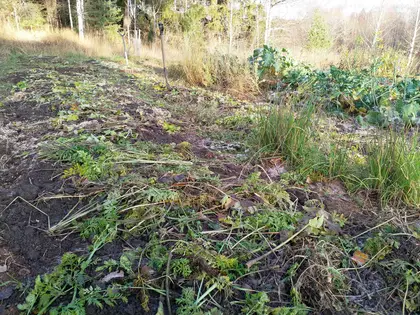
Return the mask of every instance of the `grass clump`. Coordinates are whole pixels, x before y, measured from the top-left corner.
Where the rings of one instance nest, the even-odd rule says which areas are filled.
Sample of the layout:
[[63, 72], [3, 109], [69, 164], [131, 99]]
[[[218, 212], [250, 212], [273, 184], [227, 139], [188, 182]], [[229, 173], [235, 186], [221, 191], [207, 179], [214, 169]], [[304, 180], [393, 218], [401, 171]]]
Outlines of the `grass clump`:
[[404, 203], [416, 206], [420, 206], [420, 153], [418, 149], [418, 136], [416, 132], [410, 139], [404, 134], [400, 135], [394, 132], [392, 132], [383, 138], [379, 137], [367, 145], [366, 164], [368, 176], [363, 179], [363, 184], [370, 188], [379, 192], [383, 204], [394, 202], [403, 201]]
[[170, 65], [169, 71], [175, 77], [181, 77], [188, 83], [192, 85], [204, 87], [211, 87], [225, 91], [238, 96], [251, 96], [256, 93], [258, 89], [256, 81], [248, 63], [242, 58], [232, 55], [215, 52], [210, 52], [200, 47], [194, 47], [183, 53], [184, 57], [179, 64]]
[[292, 168], [298, 169], [300, 174], [305, 178], [308, 176], [313, 175], [332, 177], [340, 175], [344, 172], [345, 166], [345, 151], [338, 146], [328, 145], [325, 150], [321, 149], [316, 130], [313, 127], [312, 115], [313, 111], [311, 108], [297, 113], [276, 106], [268, 110], [268, 112], [261, 114], [257, 124], [257, 130], [255, 136], [256, 145], [263, 151], [278, 154], [282, 156]]
[[348, 187], [354, 190], [366, 189], [378, 192], [382, 206], [401, 203], [418, 207], [420, 203], [420, 155], [418, 147], [418, 134], [409, 135], [392, 131], [385, 136], [378, 135], [363, 146], [359, 148], [357, 153], [363, 156], [362, 162], [353, 159], [348, 148], [339, 144], [333, 144], [329, 142], [324, 143], [320, 141], [311, 119], [311, 110], [295, 113], [279, 107], [274, 107], [261, 115], [257, 123], [257, 127], [254, 139], [256, 144], [262, 152], [267, 152], [271, 154], [279, 154], [287, 161], [288, 165], [297, 171], [303, 179], [308, 177], [317, 179], [334, 178], [341, 178]]

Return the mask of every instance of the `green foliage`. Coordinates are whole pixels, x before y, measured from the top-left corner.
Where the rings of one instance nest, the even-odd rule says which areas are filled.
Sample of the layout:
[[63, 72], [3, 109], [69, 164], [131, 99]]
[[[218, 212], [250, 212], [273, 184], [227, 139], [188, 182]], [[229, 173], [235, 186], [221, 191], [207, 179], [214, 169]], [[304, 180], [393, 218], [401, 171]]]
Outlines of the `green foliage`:
[[256, 127], [254, 142], [262, 151], [278, 153], [287, 160], [290, 166], [297, 168], [305, 180], [307, 176], [316, 177], [341, 177], [353, 189], [372, 189], [379, 192], [383, 204], [403, 202], [417, 207], [420, 203], [419, 194], [420, 180], [420, 155], [417, 143], [417, 133], [411, 136], [391, 132], [388, 136], [378, 137], [366, 146], [365, 150], [366, 160], [359, 162], [350, 158], [348, 150], [337, 145], [321, 144], [317, 139], [315, 131], [311, 127], [310, 113], [297, 114], [275, 107], [263, 113]]
[[181, 127], [175, 125], [167, 122], [163, 122], [163, 129], [170, 134], [173, 134], [180, 131], [181, 129]]
[[86, 21], [88, 25], [92, 30], [99, 31], [103, 31], [109, 35], [113, 35], [109, 32], [115, 32], [114, 37], [117, 37], [116, 31], [118, 30], [118, 24], [121, 20], [123, 15], [122, 10], [117, 3], [119, 1], [115, 0], [98, 1], [96, 0], [87, 0], [85, 4], [85, 10], [87, 14]]
[[26, 90], [28, 86], [26, 82], [25, 81], [21, 81], [16, 84], [16, 88], [21, 91], [25, 91]]
[[405, 306], [407, 310], [411, 312], [415, 312], [420, 310], [420, 266], [418, 263], [416, 268], [408, 269], [405, 273], [406, 288], [405, 289], [407, 293], [406, 298]]
[[80, 226], [80, 233], [81, 237], [86, 239], [92, 237], [96, 237], [105, 231], [111, 232], [116, 230], [117, 226], [117, 221], [119, 217], [118, 212], [118, 194], [112, 194], [112, 192], [101, 206], [101, 212], [97, 215], [82, 222]]
[[[92, 148], [77, 145], [61, 152], [57, 152], [57, 154], [61, 154], [63, 158], [60, 158], [65, 162], [72, 162], [72, 167], [64, 171], [63, 177], [69, 177], [75, 175], [92, 180], [98, 180], [107, 176], [112, 175], [112, 170], [110, 167], [110, 157], [113, 155], [106, 151], [106, 147], [99, 145]], [[68, 155], [68, 159], [64, 158], [64, 157]]]
[[256, 230], [264, 226], [268, 231], [272, 232], [287, 231], [291, 231], [295, 230], [295, 226], [300, 218], [300, 213], [291, 213], [282, 211], [270, 210], [263, 210], [251, 216], [245, 218], [244, 224], [252, 230]]
[[265, 76], [272, 77], [282, 77], [286, 75], [286, 71], [295, 66], [296, 64], [294, 60], [290, 57], [288, 52], [284, 47], [281, 52], [275, 48], [265, 45], [264, 44], [263, 48], [259, 48], [254, 50], [253, 55], [248, 59], [250, 63], [255, 69], [257, 73], [259, 79], [262, 80]]
[[316, 11], [314, 15], [312, 24], [308, 36], [308, 40], [307, 47], [310, 49], [329, 49], [332, 45], [332, 41], [328, 26], [319, 11]]
[[[299, 168], [303, 177], [315, 172], [320, 172], [326, 176], [330, 169], [326, 155], [320, 149], [318, 145], [314, 143], [315, 133], [311, 126], [311, 111], [295, 114], [276, 106], [266, 112], [262, 112], [254, 135], [254, 142], [262, 151], [279, 153], [287, 160], [290, 166]], [[330, 162], [334, 162], [334, 157], [332, 157]]]
[[180, 258], [178, 259], [174, 259], [171, 263], [171, 267], [173, 274], [174, 272], [175, 277], [177, 276], [181, 276], [185, 278], [186, 278], [191, 275], [192, 271], [190, 266], [190, 262], [189, 259], [185, 258]]
[[43, 7], [40, 3], [36, 3], [29, 1], [0, 0], [0, 21], [6, 21], [12, 18], [16, 12], [17, 16], [18, 22], [20, 28], [29, 29], [36, 29], [45, 26], [46, 22], [45, 17], [43, 13]]
[[373, 237], [368, 238], [365, 243], [363, 250], [372, 257], [375, 256], [377, 260], [381, 260], [385, 258], [385, 256], [392, 252], [393, 248], [398, 248], [400, 244], [392, 239], [381, 233], [379, 233], [379, 234]]
[[166, 265], [168, 258], [168, 252], [167, 248], [162, 245], [160, 245], [157, 240], [156, 242], [151, 241], [152, 246], [151, 247], [148, 251], [149, 263], [149, 265], [159, 271], [163, 269]]
[[270, 301], [269, 297], [268, 297], [267, 293], [263, 292], [260, 292], [251, 294], [246, 292], [245, 302], [245, 306], [242, 308], [241, 313], [249, 315], [305, 315], [308, 313], [307, 308], [302, 306], [294, 307], [282, 307], [272, 308], [267, 305]]
[[335, 111], [344, 111], [352, 114], [364, 116], [366, 121], [370, 123], [385, 126], [393, 124], [420, 125], [420, 80], [413, 78], [406, 78], [400, 77], [391, 79], [376, 76], [382, 62], [373, 63], [370, 68], [359, 70], [345, 70], [332, 65], [328, 71], [313, 70], [308, 66], [295, 61], [286, 55], [282, 55], [278, 50], [267, 46], [263, 48], [255, 50], [253, 56], [249, 59], [251, 64], [255, 67], [261, 81], [267, 77], [278, 81], [278, 85], [272, 84], [275, 88], [282, 84], [284, 92], [289, 93], [297, 90], [303, 95], [310, 95], [315, 102], [323, 104], [326, 108]]
[[202, 32], [202, 21], [206, 16], [206, 10], [204, 6], [198, 4], [194, 4], [188, 9], [186, 13], [181, 20], [181, 24], [182, 30], [185, 33], [190, 34], [193, 36], [198, 37], [196, 36], [201, 36]]
[[196, 294], [193, 288], [187, 287], [189, 288], [183, 288], [181, 297], [176, 299], [176, 304], [178, 305], [177, 312], [178, 315], [204, 315], [204, 312], [202, 312], [200, 307], [195, 303], [195, 296]]
[[266, 305], [270, 300], [266, 292], [259, 292], [257, 293], [251, 294], [247, 293], [246, 295], [245, 302], [246, 306], [242, 308], [242, 313], [245, 314], [266, 315], [270, 314], [270, 309], [271, 308]]
[[[67, 253], [63, 255], [61, 263], [56, 267], [52, 273], [41, 276], [37, 276], [34, 287], [25, 298], [25, 302], [18, 306], [19, 310], [23, 311], [27, 314], [69, 314], [73, 315], [86, 314], [85, 309], [85, 305], [93, 305], [102, 309], [104, 305], [114, 306], [119, 301], [127, 301], [126, 297], [120, 291], [110, 286], [105, 290], [94, 284], [94, 278], [88, 275], [87, 269], [93, 262], [92, 258], [96, 251], [100, 249], [104, 244], [110, 240], [108, 231], [104, 231], [96, 240], [88, 257], [80, 257], [72, 253]], [[64, 297], [72, 297], [67, 303], [61, 302]], [[53, 305], [60, 301], [58, 306]]]

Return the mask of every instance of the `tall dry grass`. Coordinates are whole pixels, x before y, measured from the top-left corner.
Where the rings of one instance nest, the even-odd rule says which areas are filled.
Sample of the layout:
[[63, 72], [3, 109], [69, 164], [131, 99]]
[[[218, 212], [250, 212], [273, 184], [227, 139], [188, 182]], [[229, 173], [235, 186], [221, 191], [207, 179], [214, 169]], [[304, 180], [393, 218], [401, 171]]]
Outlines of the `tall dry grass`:
[[122, 44], [106, 40], [103, 36], [88, 34], [84, 40], [80, 40], [77, 34], [67, 29], [56, 31], [49, 31], [45, 30], [41, 31], [17, 31], [5, 28], [0, 28], [0, 58], [4, 58], [8, 56], [13, 52], [25, 54], [65, 56], [71, 54], [79, 54], [87, 56], [106, 57], [113, 57], [122, 54]]
[[215, 46], [210, 41], [209, 45], [191, 42], [186, 40], [178, 52], [179, 58], [170, 63], [169, 72], [171, 77], [181, 79], [189, 84], [203, 87], [212, 88], [224, 91], [239, 97], [250, 97], [255, 96], [258, 92], [258, 86], [255, 75], [252, 71], [247, 59], [253, 52], [247, 47], [240, 48], [236, 47], [229, 52], [226, 45], [222, 44]]

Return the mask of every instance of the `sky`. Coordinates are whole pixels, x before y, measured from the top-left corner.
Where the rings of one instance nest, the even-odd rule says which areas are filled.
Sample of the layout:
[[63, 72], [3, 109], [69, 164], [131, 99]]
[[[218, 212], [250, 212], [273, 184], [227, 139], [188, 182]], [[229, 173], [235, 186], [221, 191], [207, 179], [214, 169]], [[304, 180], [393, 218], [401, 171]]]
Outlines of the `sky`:
[[411, 6], [420, 5], [420, 0], [292, 0], [288, 3], [279, 5], [273, 9], [273, 16], [289, 19], [295, 19], [301, 17], [303, 17], [314, 8], [318, 7], [324, 9], [342, 8], [343, 12], [347, 14], [350, 14], [364, 10], [369, 11], [378, 7], [383, 3], [386, 7], [403, 9]]

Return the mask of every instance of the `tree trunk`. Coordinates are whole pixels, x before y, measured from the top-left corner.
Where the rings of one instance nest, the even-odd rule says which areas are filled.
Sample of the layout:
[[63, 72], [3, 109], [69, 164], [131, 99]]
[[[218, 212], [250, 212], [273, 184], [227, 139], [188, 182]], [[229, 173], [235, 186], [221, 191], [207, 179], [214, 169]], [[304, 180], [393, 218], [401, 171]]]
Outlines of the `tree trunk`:
[[51, 28], [57, 28], [58, 26], [57, 7], [57, 0], [45, 0], [45, 5], [47, 12], [47, 20]]
[[131, 26], [132, 22], [131, 15], [132, 17], [132, 5], [131, 0], [126, 0], [126, 6], [125, 11], [124, 22], [123, 20], [125, 30], [126, 30], [128, 42], [130, 45], [131, 40], [130, 35]]
[[79, 37], [82, 41], [84, 38], [84, 0], [76, 0], [77, 15], [78, 21]]
[[138, 29], [134, 31], [135, 36], [134, 43], [135, 56], [140, 56], [141, 52], [141, 31], [142, 30]]
[[13, 6], [14, 16], [15, 22], [17, 31], [20, 31], [19, 17], [17, 12], [17, 8], [15, 5]]
[[74, 29], [73, 22], [72, 13], [71, 4], [71, 0], [68, 0], [68, 5], [69, 15], [70, 25], [72, 32]]
[[254, 48], [255, 49], [259, 47], [260, 43], [260, 38], [259, 21], [259, 7], [257, 4], [256, 11], [256, 44]]
[[414, 49], [415, 49], [418, 32], [420, 28], [420, 6], [417, 11], [417, 13], [414, 30], [413, 37], [411, 42], [409, 55], [407, 67], [407, 72], [410, 67], [412, 63], [413, 59]]
[[384, 4], [385, 0], [383, 0], [381, 6], [381, 8], [380, 15], [375, 28], [375, 32], [374, 37], [372, 43], [372, 49], [375, 49], [377, 44], [380, 31], [383, 17], [384, 11]]
[[233, 41], [233, 0], [230, 0], [230, 10], [229, 27], [229, 48], [228, 53], [231, 54]]
[[264, 38], [264, 44], [267, 45], [269, 44], [271, 29], [271, 14], [272, 4], [272, 0], [267, 0], [266, 5], [266, 18]]

